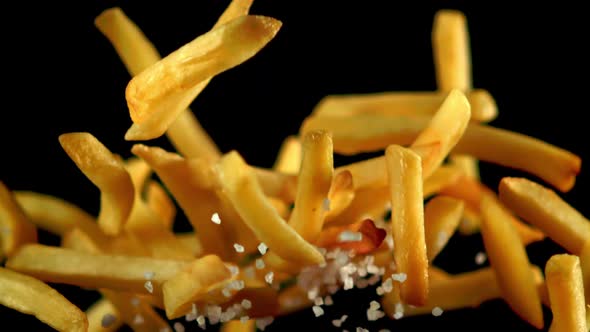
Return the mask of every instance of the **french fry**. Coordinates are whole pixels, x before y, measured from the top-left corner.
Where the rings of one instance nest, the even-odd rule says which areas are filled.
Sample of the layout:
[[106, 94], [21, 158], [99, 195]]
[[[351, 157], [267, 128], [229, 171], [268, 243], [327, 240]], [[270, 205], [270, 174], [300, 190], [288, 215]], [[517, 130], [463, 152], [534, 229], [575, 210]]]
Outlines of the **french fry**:
[[300, 173], [298, 179], [298, 188], [294, 206], [288, 222], [290, 226], [306, 240], [313, 243], [318, 237], [323, 226], [326, 212], [324, 208], [324, 201], [328, 198], [333, 176], [333, 162], [332, 141], [329, 133], [322, 131], [312, 131], [304, 136], [303, 147], [303, 154]]
[[179, 241], [188, 248], [190, 249], [193, 254], [194, 257], [199, 257], [203, 255], [204, 254], [202, 246], [199, 239], [198, 238], [193, 232], [189, 232], [185, 233], [176, 233], [175, 235], [178, 240]]
[[187, 263], [183, 261], [164, 260], [142, 257], [96, 254], [85, 253], [73, 250], [34, 244], [24, 246], [12, 257], [6, 263], [7, 268], [38, 278], [43, 281], [69, 284], [89, 288], [105, 288], [138, 293], [151, 294], [144, 286], [146, 282], [145, 272], [154, 272], [154, 276], [151, 281], [153, 286], [153, 294], [161, 295], [161, 284], [173, 276], [185, 267]]
[[587, 240], [585, 245], [582, 251], [579, 256], [583, 277], [583, 283], [585, 296], [586, 306], [586, 317], [587, 325], [590, 326], [590, 240]]
[[128, 140], [142, 140], [156, 138], [163, 134], [169, 126], [203, 89], [202, 82], [249, 59], [268, 43], [273, 38], [280, 28], [281, 22], [272, 18], [260, 16], [240, 16], [207, 32], [144, 70], [132, 79], [126, 89], [126, 97], [132, 121], [143, 126], [131, 127], [124, 137]]
[[176, 318], [184, 314], [189, 311], [192, 304], [201, 300], [205, 297], [211, 288], [232, 278], [232, 274], [223, 261], [214, 255], [207, 255], [194, 261], [182, 271], [181, 271], [162, 285], [166, 315], [170, 319]]
[[[131, 293], [117, 292], [110, 290], [104, 289], [100, 292], [117, 308], [122, 321], [123, 321], [135, 331], [140, 332], [160, 332], [169, 329], [169, 324], [144, 300], [135, 297], [135, 295]], [[140, 320], [136, 319], [140, 316]]]
[[276, 160], [273, 166], [273, 169], [279, 172], [287, 174], [298, 174], [301, 165], [302, 153], [302, 145], [298, 137], [294, 136], [288, 136], [283, 142], [278, 153]]
[[175, 217], [176, 217], [176, 207], [171, 199], [165, 190], [157, 181], [152, 180], [147, 183], [146, 202], [149, 208], [159, 217], [158, 219], [162, 221], [165, 228], [172, 229]]
[[223, 324], [220, 330], [222, 332], [252, 332], [256, 331], [255, 321], [254, 319], [250, 319], [245, 322], [243, 322], [239, 320], [234, 320], [227, 322]]
[[27, 314], [33, 315], [41, 321], [52, 327], [58, 331], [78, 331], [83, 332], [87, 331], [88, 323], [86, 316], [83, 312], [55, 290], [46, 284], [32, 277], [25, 275], [0, 267], [0, 304], [21, 312]]
[[[580, 172], [581, 161], [579, 157], [567, 151], [531, 137], [506, 130], [478, 124], [470, 123], [452, 152], [462, 154], [468, 154], [480, 160], [525, 171], [538, 176], [561, 191], [566, 192], [572, 188], [575, 182], [575, 177]], [[304, 121], [301, 131], [302, 135], [311, 130], [320, 129], [331, 131], [333, 135], [334, 152], [344, 154], [353, 154], [383, 149], [392, 144], [406, 145], [411, 143], [427, 125], [431, 118], [417, 116], [413, 117], [368, 115], [357, 115], [348, 117], [309, 117]], [[378, 170], [384, 167], [379, 163], [384, 163], [383, 156], [363, 161], [364, 163], [374, 165], [373, 169]], [[370, 176], [381, 180], [379, 172]], [[354, 177], [356, 183], [358, 178]]]
[[354, 186], [352, 175], [347, 169], [334, 175], [328, 196], [328, 210], [325, 216], [325, 223], [330, 223], [330, 221], [336, 218], [347, 208], [348, 208], [354, 199], [355, 195]]
[[282, 258], [303, 265], [319, 264], [324, 262], [324, 258], [319, 251], [306, 241], [280, 217], [272, 206], [266, 199], [252, 169], [248, 166], [237, 152], [233, 151], [224, 156], [217, 166], [220, 176], [224, 192], [244, 221], [260, 241], [264, 242], [270, 249]]
[[553, 240], [570, 252], [574, 254], [579, 254], [585, 243], [590, 237], [590, 221], [558, 196], [554, 191], [532, 181], [522, 178], [512, 178], [506, 177], [501, 180], [499, 187], [499, 195], [502, 202], [514, 212], [525, 220], [537, 227]]
[[[117, 310], [109, 300], [105, 298], [101, 298], [89, 307], [85, 312], [88, 320], [88, 332], [115, 332], [119, 330], [119, 328], [123, 326], [123, 323]], [[114, 317], [112, 321], [108, 321], [109, 324], [103, 324], [104, 318], [110, 316]]]
[[449, 161], [452, 166], [456, 167], [462, 171], [465, 175], [472, 179], [479, 180], [480, 178], [479, 172], [479, 168], [477, 162], [472, 156], [461, 154], [453, 154], [449, 156]]
[[277, 172], [263, 168], [253, 167], [253, 169], [260, 184], [264, 192], [267, 196], [281, 199], [286, 202], [290, 203], [294, 202], [297, 190], [297, 176], [295, 175]]
[[432, 261], [444, 247], [459, 225], [463, 213], [464, 203], [461, 201], [450, 197], [438, 196], [428, 202], [424, 207], [425, 237], [428, 260]]
[[109, 151], [105, 146], [89, 133], [69, 133], [58, 136], [61, 146], [72, 160], [88, 179], [101, 190], [101, 206], [98, 218], [98, 225], [105, 234], [116, 235], [120, 233], [132, 209], [134, 198], [134, 188], [131, 179], [122, 162]]
[[462, 175], [461, 171], [457, 167], [453, 167], [442, 165], [435, 170], [423, 183], [423, 195], [425, 199], [433, 195], [440, 193], [442, 189], [453, 185], [459, 180]]
[[251, 307], [248, 309], [244, 309], [244, 313], [249, 317], [254, 318], [266, 317], [270, 316], [274, 317], [278, 315], [279, 311], [279, 305], [278, 294], [276, 290], [270, 287], [262, 281], [254, 279], [245, 279], [245, 287], [236, 293], [231, 299], [231, 300], [223, 304], [222, 307], [226, 308], [234, 304], [241, 303], [242, 300], [246, 299], [251, 302]]
[[400, 146], [393, 145], [386, 148], [386, 157], [388, 176], [390, 184], [390, 190], [392, 210], [391, 230], [395, 244], [394, 259], [398, 272], [407, 274], [407, 280], [400, 285], [395, 282], [394, 287], [399, 289], [401, 298], [404, 303], [415, 305], [423, 305], [427, 302], [428, 294], [428, 264], [424, 228], [424, 216], [422, 186], [422, 177], [421, 160], [419, 156], [410, 150]]
[[0, 258], [9, 257], [24, 244], [37, 242], [37, 231], [35, 227], [31, 222], [16, 200], [12, 192], [8, 189], [4, 183], [0, 181]]
[[558, 254], [551, 257], [547, 262], [545, 267], [546, 281], [550, 300], [553, 319], [551, 324], [550, 331], [555, 332], [587, 332], [588, 328], [586, 320], [586, 315], [582, 272], [579, 259], [577, 256], [565, 254]]
[[133, 157], [125, 161], [125, 168], [129, 174], [133, 184], [135, 191], [136, 197], [141, 198], [143, 194], [146, 183], [150, 176], [152, 171], [149, 165], [145, 161], [137, 157]]
[[439, 90], [444, 91], [450, 91], [455, 88], [464, 91], [472, 90], [471, 60], [469, 42], [466, 19], [462, 12], [454, 10], [441, 10], [436, 13], [433, 26], [432, 39], [437, 85]]
[[534, 277], [529, 267], [529, 261], [524, 246], [519, 239], [518, 233], [510, 220], [512, 216], [506, 211], [493, 202], [493, 198], [485, 195], [481, 202], [482, 219], [481, 232], [490, 264], [496, 273], [496, 277], [504, 299], [513, 310], [521, 317], [532, 325], [539, 329], [543, 328], [543, 314], [540, 299], [534, 283]]
[[103, 251], [94, 241], [91, 237], [81, 230], [77, 228], [74, 228], [66, 233], [62, 238], [61, 247], [78, 251], [96, 254], [102, 253]]
[[367, 218], [375, 220], [379, 220], [384, 215], [386, 208], [391, 203], [390, 191], [388, 187], [384, 187], [377, 189], [361, 189], [355, 192], [355, 197], [346, 209], [345, 209], [338, 215], [333, 217], [326, 223], [326, 227], [341, 226], [352, 224]]
[[[444, 100], [448, 96], [448, 91], [443, 92], [385, 92], [362, 94], [330, 95], [323, 98], [315, 107], [312, 113], [313, 116], [349, 116], [361, 114], [368, 114], [392, 116], [426, 116], [433, 115], [440, 107]], [[472, 116], [470, 120], [478, 122], [488, 122], [494, 119], [498, 113], [496, 104], [493, 98], [487, 90], [477, 89], [472, 91], [466, 92], [466, 96], [471, 107]]]
[[279, 307], [279, 315], [287, 315], [291, 313], [295, 312], [310, 306], [313, 304], [313, 300], [310, 300], [306, 291], [298, 285], [296, 284], [285, 289], [280, 292], [278, 297]]
[[[316, 242], [316, 246], [330, 250], [336, 248], [347, 250], [353, 250], [357, 254], [363, 255], [375, 251], [382, 243], [386, 235], [386, 230], [376, 227], [374, 222], [370, 219], [366, 219], [350, 225], [338, 227], [333, 227], [325, 229], [321, 232]], [[360, 239], [351, 241], [349, 240], [342, 240], [341, 236], [345, 232], [360, 233]]]

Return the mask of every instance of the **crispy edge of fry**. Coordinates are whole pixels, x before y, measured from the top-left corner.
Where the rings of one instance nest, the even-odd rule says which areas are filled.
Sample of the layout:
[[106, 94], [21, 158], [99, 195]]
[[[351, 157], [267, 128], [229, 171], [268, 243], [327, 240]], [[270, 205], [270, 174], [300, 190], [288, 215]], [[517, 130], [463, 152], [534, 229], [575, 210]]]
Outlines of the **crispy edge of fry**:
[[217, 166], [224, 192], [232, 203], [238, 213], [260, 241], [264, 242], [269, 248], [282, 258], [305, 265], [324, 263], [324, 258], [319, 251], [304, 239], [281, 218], [265, 197], [261, 188], [251, 167], [247, 165], [238, 152], [232, 151], [222, 157]]
[[303, 146], [303, 154], [299, 176], [295, 204], [288, 221], [289, 226], [302, 236], [306, 241], [313, 242], [317, 239], [323, 227], [326, 211], [324, 208], [324, 202], [328, 197], [332, 182], [334, 170], [333, 165], [333, 156], [331, 135], [327, 132], [323, 131], [311, 131], [304, 137]]
[[[88, 332], [115, 332], [124, 325], [120, 317], [120, 313], [109, 300], [103, 297], [94, 303], [85, 311], [88, 321]], [[106, 315], [111, 315], [116, 318], [114, 321], [106, 326], [103, 326], [103, 320]]]
[[427, 302], [428, 294], [428, 261], [426, 249], [424, 226], [424, 213], [423, 202], [421, 157], [409, 149], [395, 145], [391, 145], [386, 150], [385, 154], [386, 158], [392, 209], [391, 232], [395, 241], [394, 259], [398, 273], [406, 273], [408, 279], [400, 285], [396, 282], [393, 288], [399, 287], [401, 299], [405, 303], [415, 305], [422, 305]]
[[539, 329], [543, 328], [544, 322], [540, 298], [534, 283], [534, 275], [528, 267], [530, 264], [524, 246], [521, 242], [516, 228], [510, 220], [511, 216], [509, 212], [493, 202], [494, 198], [484, 195], [481, 202], [482, 219], [481, 229], [484, 245], [490, 264], [496, 273], [496, 277], [504, 298], [513, 311], [529, 323]]
[[147, 185], [146, 196], [146, 202], [149, 208], [153, 211], [159, 216], [159, 220], [163, 221], [163, 226], [168, 229], [172, 229], [177, 211], [174, 203], [160, 183], [154, 180], [150, 180]]
[[580, 253], [585, 243], [590, 237], [590, 221], [579, 212], [557, 195], [554, 191], [528, 179], [522, 178], [505, 177], [500, 181], [499, 188], [499, 196], [501, 201], [519, 216], [528, 222], [537, 227], [553, 240], [570, 252], [576, 254]]
[[9, 257], [20, 248], [24, 244], [37, 242], [37, 232], [36, 228], [19, 204], [11, 190], [0, 180], [0, 258], [5, 256]]
[[98, 225], [105, 234], [116, 235], [120, 233], [132, 210], [134, 198], [134, 187], [131, 179], [121, 160], [112, 153], [97, 139], [89, 133], [81, 132], [63, 134], [59, 136], [59, 141], [63, 149], [82, 172], [101, 192], [101, 205], [98, 220]]
[[545, 268], [546, 281], [553, 317], [550, 329], [553, 332], [587, 332], [588, 328], [586, 320], [586, 314], [583, 285], [583, 280], [579, 257], [567, 254], [558, 254], [552, 256], [547, 262]]
[[239, 320], [234, 320], [227, 322], [223, 324], [220, 330], [220, 332], [253, 332], [257, 329], [255, 325], [256, 321], [255, 319], [249, 319], [245, 322], [243, 322]]
[[87, 331], [88, 323], [86, 315], [78, 308], [55, 290], [41, 281], [29, 276], [0, 267], [0, 304], [26, 314], [34, 315], [36, 318], [59, 331]]
[[581, 269], [582, 269], [584, 289], [586, 305], [586, 315], [587, 325], [590, 326], [590, 239], [587, 240], [585, 245], [579, 256], [580, 260]]
[[345, 170], [339, 172], [334, 175], [328, 195], [328, 205], [323, 207], [328, 209], [325, 216], [325, 223], [328, 224], [346, 210], [354, 200], [356, 194], [354, 188], [354, 183], [351, 171]]
[[442, 250], [459, 225], [463, 213], [464, 205], [463, 201], [444, 196], [436, 196], [424, 206], [425, 237], [427, 252], [429, 261], [433, 261], [434, 259]]
[[299, 174], [302, 158], [302, 144], [300, 140], [297, 136], [288, 136], [282, 143], [273, 166], [273, 170], [283, 173], [288, 174]]

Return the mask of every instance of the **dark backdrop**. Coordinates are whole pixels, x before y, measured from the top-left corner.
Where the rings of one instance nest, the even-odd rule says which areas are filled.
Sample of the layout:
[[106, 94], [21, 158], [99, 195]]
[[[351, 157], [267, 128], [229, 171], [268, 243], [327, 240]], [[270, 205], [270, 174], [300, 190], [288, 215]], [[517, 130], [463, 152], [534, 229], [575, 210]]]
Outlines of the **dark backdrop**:
[[[434, 13], [441, 8], [458, 8], [466, 13], [470, 29], [475, 87], [488, 89], [496, 99], [501, 113], [494, 125], [535, 136], [570, 150], [584, 158], [590, 157], [587, 139], [587, 41], [588, 24], [581, 6], [573, 2], [536, 3], [522, 8], [494, 1], [449, 2], [421, 1], [414, 4], [361, 1], [282, 1], [256, 0], [250, 12], [279, 18], [284, 24], [277, 37], [259, 54], [244, 64], [215, 78], [191, 106], [223, 152], [236, 148], [252, 164], [270, 167], [283, 137], [297, 132], [300, 123], [322, 96], [334, 93], [356, 93], [395, 90], [435, 90], [435, 82], [430, 35]], [[124, 98], [124, 89], [130, 77], [108, 42], [93, 26], [93, 18], [106, 8], [118, 5], [140, 26], [164, 56], [209, 29], [229, 2], [216, 0], [168, 1], [147, 4], [142, 1], [103, 1], [93, 0], [74, 5], [51, 1], [46, 4], [25, 3], [4, 7], [2, 24], [3, 96], [0, 138], [1, 146], [0, 179], [13, 189], [38, 191], [63, 197], [94, 213], [98, 210], [98, 192], [61, 150], [57, 138], [63, 132], [90, 131], [113, 151], [127, 157], [132, 143], [122, 140], [130, 122]], [[331, 329], [330, 322], [346, 311], [352, 316], [344, 328], [354, 330], [356, 326], [389, 328], [393, 331], [438, 330], [534, 330], [520, 320], [499, 300], [483, 304], [481, 308], [447, 312], [440, 317], [420, 317], [394, 322], [383, 319], [376, 323], [366, 324], [364, 313], [372, 296], [366, 292], [349, 291], [336, 297], [336, 306], [327, 308], [325, 317], [314, 319], [311, 309], [276, 321], [269, 329], [276, 331], [303, 329], [317, 331]], [[456, 237], [436, 262], [454, 273], [476, 268], [472, 257], [482, 249], [480, 236]], [[587, 216], [590, 210], [585, 198], [590, 194], [590, 177], [583, 170], [575, 188], [563, 196]], [[44, 325], [27, 316], [2, 308], [0, 318], [14, 330], [48, 330]], [[550, 254], [563, 251], [549, 241], [528, 247], [533, 262], [542, 266]], [[67, 286], [55, 286], [84, 309], [98, 297], [94, 293]], [[494, 189], [502, 176], [521, 174], [504, 168], [482, 164], [482, 177]], [[42, 240], [57, 245], [57, 239], [43, 233]], [[149, 143], [171, 148], [164, 138]]]

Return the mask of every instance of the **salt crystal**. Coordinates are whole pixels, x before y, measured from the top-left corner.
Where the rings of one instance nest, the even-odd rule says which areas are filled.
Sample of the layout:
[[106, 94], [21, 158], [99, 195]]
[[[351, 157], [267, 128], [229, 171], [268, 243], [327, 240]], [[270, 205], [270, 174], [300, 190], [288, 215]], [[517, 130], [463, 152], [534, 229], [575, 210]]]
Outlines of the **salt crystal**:
[[329, 211], [330, 209], [330, 204], [331, 206], [330, 202], [331, 203], [329, 198], [326, 198], [323, 200], [322, 207], [324, 211]]
[[348, 290], [354, 288], [354, 284], [353, 279], [352, 277], [346, 277], [344, 280], [344, 285], [343, 289], [346, 290]]
[[274, 273], [271, 271], [267, 273], [264, 278], [265, 280], [268, 284], [272, 284], [273, 283]]
[[226, 265], [230, 272], [232, 276], [235, 276], [239, 274], [239, 267], [235, 265], [229, 264]]
[[358, 232], [354, 232], [346, 230], [346, 231], [341, 232], [338, 237], [338, 241], [341, 242], [354, 242], [361, 241], [362, 239], [362, 233]]
[[198, 325], [201, 329], [205, 329], [206, 328], [206, 324], [205, 317], [203, 315], [199, 315], [196, 320], [198, 324]]
[[433, 308], [432, 311], [432, 315], [437, 317], [442, 315], [443, 311], [443, 309], [437, 306], [438, 307]]
[[361, 327], [357, 327], [356, 330], [356, 332], [368, 332], [370, 331]]
[[117, 318], [117, 317], [112, 314], [108, 313], [104, 315], [101, 320], [101, 325], [103, 328], [107, 328], [114, 324], [116, 322]]
[[323, 315], [324, 314], [324, 310], [319, 306], [315, 305], [312, 308], [313, 312], [315, 316], [315, 317], [319, 317]]
[[210, 324], [214, 325], [215, 324], [219, 323], [219, 321], [221, 317], [222, 309], [220, 306], [214, 305], [216, 306], [207, 306], [207, 315], [209, 319]]
[[231, 290], [227, 288], [223, 288], [222, 290], [222, 294], [226, 297], [228, 297], [228, 298], [232, 296], [232, 294]]
[[180, 322], [176, 322], [176, 324], [175, 322], [173, 326], [175, 331], [176, 332], [184, 332], [185, 330], [184, 326]]
[[394, 319], [398, 320], [404, 317], [402, 316], [404, 315], [403, 312], [395, 312], [393, 316]]
[[150, 293], [153, 293], [153, 285], [151, 281], [146, 281], [144, 284], [145, 289]]
[[243, 253], [244, 251], [244, 246], [241, 245], [237, 243], [236, 243], [232, 246], [234, 246], [235, 251], [239, 253]]
[[379, 296], [385, 295], [383, 294], [385, 293], [383, 288], [380, 286], [379, 285], [376, 289], [376, 294]]
[[341, 327], [342, 323], [343, 322], [337, 319], [334, 320], [332, 320], [332, 325], [336, 327]]
[[171, 332], [171, 329], [167, 326], [163, 327], [158, 331], [161, 332]]
[[240, 322], [244, 324], [247, 323], [250, 318], [248, 318], [250, 317], [246, 315], [241, 317], [240, 318]]
[[345, 315], [341, 316], [340, 320], [341, 322], [345, 322], [347, 320], [348, 316], [349, 315]]
[[268, 248], [266, 244], [263, 242], [261, 242], [258, 246], [257, 248], [261, 255], [263, 255], [267, 252]]
[[377, 310], [368, 309], [367, 312], [367, 319], [370, 321], [375, 321], [381, 318], [385, 315], [383, 311]]
[[243, 299], [241, 302], [241, 306], [245, 309], [250, 309], [252, 305], [251, 301], [247, 299]]
[[381, 307], [379, 303], [378, 302], [373, 300], [373, 301], [370, 302], [370, 307], [368, 307], [372, 310], [376, 310], [380, 308]]
[[321, 297], [317, 297], [316, 299], [315, 297], [314, 303], [316, 306], [320, 306], [324, 304], [323, 298]]
[[255, 265], [257, 269], [263, 269], [265, 266], [265, 264], [263, 260], [259, 258], [255, 260]]
[[386, 293], [388, 293], [392, 291], [393, 287], [392, 279], [391, 278], [387, 278], [382, 284], [383, 291]]
[[395, 273], [391, 275], [391, 277], [394, 281], [398, 281], [398, 282], [402, 283], [406, 281], [407, 277], [406, 273], [402, 273], [404, 272], [400, 273]]
[[152, 280], [155, 276], [155, 272], [151, 271], [148, 271], [144, 272], [144, 278], [147, 280]]
[[221, 225], [221, 220], [218, 213], [216, 212], [212, 214], [211, 219], [212, 222], [219, 225], [220, 223]]
[[367, 266], [367, 272], [371, 274], [379, 274], [379, 267], [373, 264], [371, 264]]
[[332, 298], [330, 297], [332, 296], [327, 295], [324, 300], [324, 304], [327, 306], [330, 306], [334, 304], [332, 303], [334, 303]]
[[142, 315], [138, 314], [137, 313], [134, 317], [133, 322], [134, 325], [140, 325], [144, 323], [144, 319]]
[[308, 290], [307, 295], [309, 300], [311, 300], [315, 299], [318, 295], [319, 291], [318, 287], [313, 287], [312, 289]]
[[387, 245], [389, 249], [393, 249], [394, 247], [394, 241], [392, 235], [387, 235], [385, 238], [386, 245]]
[[274, 318], [270, 316], [262, 318], [256, 320], [256, 327], [261, 330], [264, 331], [267, 326], [269, 325], [273, 322]]
[[477, 265], [481, 265], [484, 264], [487, 258], [487, 255], [483, 252], [478, 252], [475, 257], [475, 261]]

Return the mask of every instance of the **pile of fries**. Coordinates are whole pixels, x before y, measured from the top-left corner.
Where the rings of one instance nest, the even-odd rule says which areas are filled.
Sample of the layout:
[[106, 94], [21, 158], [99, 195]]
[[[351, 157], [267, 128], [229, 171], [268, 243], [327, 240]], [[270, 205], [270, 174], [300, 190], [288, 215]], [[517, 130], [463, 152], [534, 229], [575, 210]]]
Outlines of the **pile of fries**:
[[[124, 137], [128, 141], [151, 140], [166, 134], [177, 152], [141, 144], [132, 146], [133, 157], [126, 160], [113, 153], [89, 132], [65, 133], [58, 138], [63, 149], [84, 175], [100, 190], [100, 212], [96, 217], [61, 199], [36, 192], [12, 191], [0, 182], [0, 255], [5, 261], [0, 270], [0, 304], [34, 316], [59, 331], [115, 331], [125, 324], [136, 331], [185, 331], [178, 320], [171, 328], [169, 321], [181, 317], [203, 328], [220, 323], [224, 332], [263, 330], [275, 317], [311, 307], [310, 314], [321, 317], [337, 291], [375, 286], [381, 301], [367, 304], [367, 321], [425, 314], [439, 315], [453, 309], [475, 307], [488, 300], [501, 298], [521, 318], [540, 330], [550, 321], [551, 331], [586, 332], [590, 323], [590, 221], [561, 199], [550, 186], [563, 193], [572, 188], [582, 163], [578, 156], [543, 141], [484, 124], [498, 116], [494, 100], [486, 90], [472, 88], [469, 41], [465, 16], [458, 11], [442, 10], [435, 15], [432, 37], [438, 90], [431, 92], [389, 92], [361, 95], [326, 96], [304, 121], [298, 135], [286, 138], [271, 170], [248, 164], [237, 150], [222, 154], [188, 108], [213, 77], [250, 59], [275, 37], [282, 23], [273, 18], [248, 14], [252, 0], [233, 0], [210, 30], [164, 58], [120, 8], [107, 9], [95, 20], [96, 27], [109, 39], [133, 78], [125, 89], [132, 124]], [[431, 264], [456, 231], [465, 234], [481, 233], [490, 267], [452, 275]], [[540, 180], [508, 177], [501, 180], [497, 191], [479, 181], [478, 160], [528, 172]], [[84, 312], [46, 283], [64, 283], [98, 291], [103, 297]], [[524, 246], [548, 237], [568, 252], [552, 256], [543, 269], [530, 263]], [[382, 156], [335, 167], [333, 154], [350, 155], [382, 151]], [[172, 231], [178, 205], [192, 224], [195, 232], [177, 233]], [[37, 242], [37, 228], [61, 236], [61, 246], [47, 246]], [[347, 322], [345, 315], [331, 322], [337, 329]], [[551, 309], [552, 317], [543, 317], [543, 304]]]

